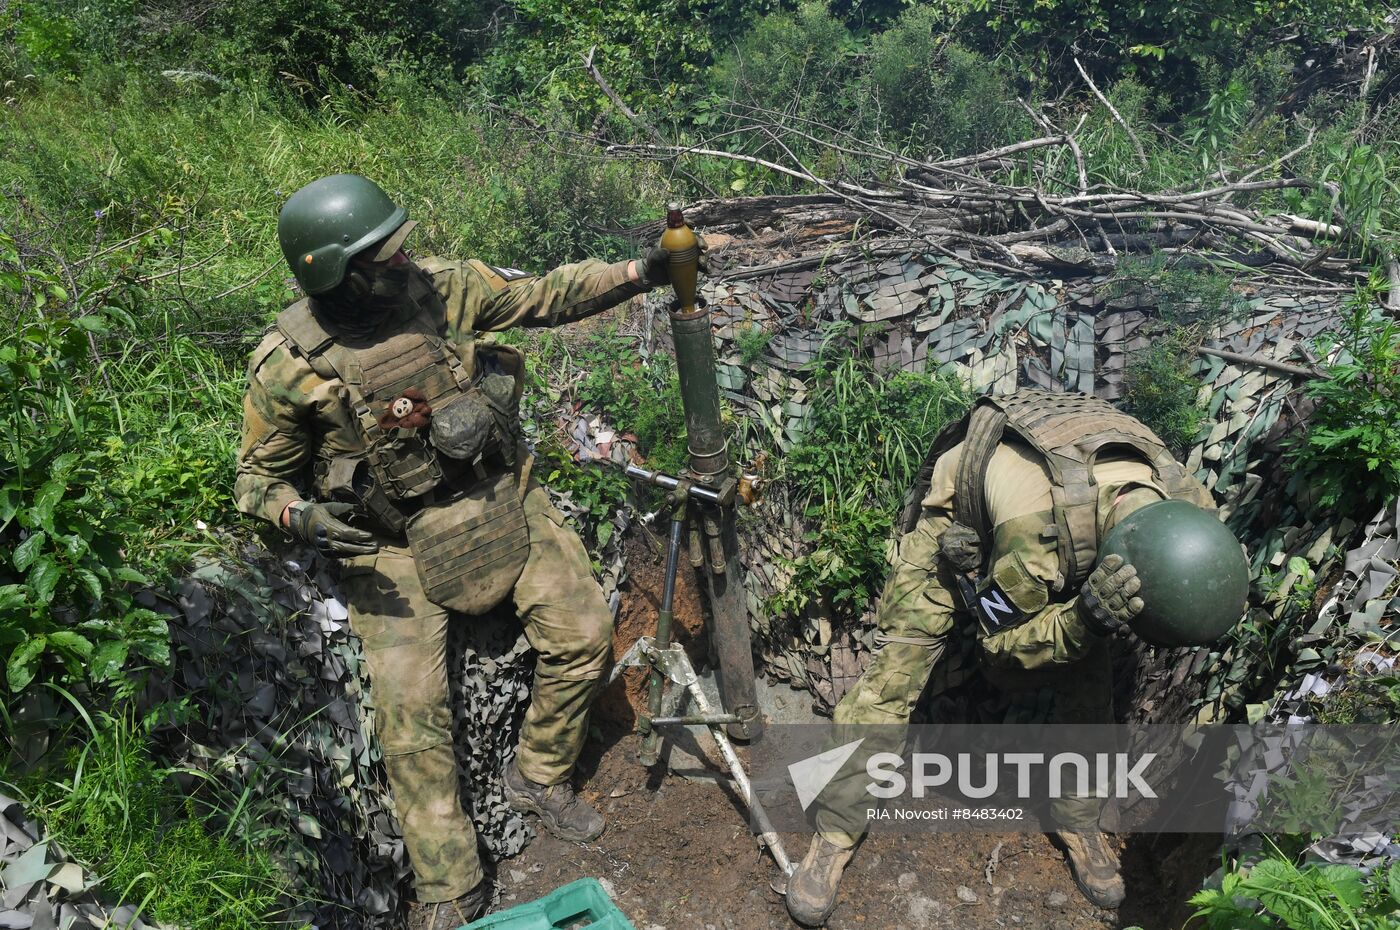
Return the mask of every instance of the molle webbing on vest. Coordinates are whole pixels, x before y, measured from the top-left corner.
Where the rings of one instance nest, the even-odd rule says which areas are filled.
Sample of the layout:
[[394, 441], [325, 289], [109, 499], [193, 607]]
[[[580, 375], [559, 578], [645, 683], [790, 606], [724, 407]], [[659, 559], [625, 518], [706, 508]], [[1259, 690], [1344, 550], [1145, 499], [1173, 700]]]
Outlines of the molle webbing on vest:
[[319, 322], [311, 311], [309, 298], [303, 298], [280, 312], [276, 320], [276, 326], [319, 376], [328, 380], [339, 377], [333, 366], [324, 356], [324, 352], [334, 341], [333, 335]]
[[456, 353], [437, 335], [438, 321], [445, 318], [441, 304], [426, 275], [415, 275], [413, 292], [427, 290], [414, 296], [418, 312], [401, 332], [361, 348], [340, 343], [304, 300], [279, 313], [278, 327], [321, 377], [342, 381], [365, 443], [365, 457], [376, 485], [390, 500], [401, 501], [422, 496], [444, 481], [443, 467], [429, 443], [419, 430], [405, 429], [384, 430], [378, 419], [394, 398], [411, 386], [423, 393], [431, 407], [449, 395], [465, 393], [471, 386], [471, 374]]

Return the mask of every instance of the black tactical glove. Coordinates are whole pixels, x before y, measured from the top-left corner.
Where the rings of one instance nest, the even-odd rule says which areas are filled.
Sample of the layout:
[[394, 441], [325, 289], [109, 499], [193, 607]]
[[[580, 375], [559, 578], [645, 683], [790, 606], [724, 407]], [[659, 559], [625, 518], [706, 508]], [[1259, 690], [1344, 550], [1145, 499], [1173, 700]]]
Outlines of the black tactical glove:
[[314, 546], [324, 554], [333, 556], [371, 554], [377, 552], [379, 547], [371, 533], [351, 526], [340, 519], [355, 511], [354, 505], [342, 502], [316, 503], [303, 501], [293, 504], [289, 513], [288, 531]]
[[[670, 251], [657, 245], [649, 250], [639, 261], [641, 278], [653, 287], [670, 284], [669, 264], [670, 260]], [[707, 245], [703, 237], [697, 234], [696, 238], [699, 246], [699, 253], [697, 265], [699, 272], [703, 274], [709, 274], [707, 258]]]
[[1086, 579], [1076, 603], [1076, 609], [1081, 620], [1090, 631], [1102, 636], [1127, 631], [1132, 620], [1144, 610], [1143, 600], [1136, 595], [1140, 588], [1140, 581], [1135, 568], [1118, 555], [1110, 555], [1105, 557]]

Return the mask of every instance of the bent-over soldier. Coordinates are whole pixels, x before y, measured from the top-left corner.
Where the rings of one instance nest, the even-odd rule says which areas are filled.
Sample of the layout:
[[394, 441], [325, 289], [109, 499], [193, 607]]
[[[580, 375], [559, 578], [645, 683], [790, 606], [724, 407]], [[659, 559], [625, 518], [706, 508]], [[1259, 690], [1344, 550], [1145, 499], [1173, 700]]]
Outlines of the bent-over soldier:
[[[1241, 545], [1216, 517], [1210, 495], [1177, 463], [1150, 429], [1095, 397], [1027, 390], [977, 401], [969, 415], [940, 434], [907, 502], [891, 573], [876, 610], [878, 652], [862, 677], [834, 710], [836, 725], [888, 724], [901, 734], [957, 623], [975, 621], [979, 658], [987, 678], [1003, 688], [1043, 688], [1051, 695], [1050, 723], [1109, 724], [1113, 722], [1109, 635], [1128, 630], [1154, 643], [1174, 646], [1214, 641], [1241, 617], [1247, 596], [1248, 568]], [[799, 923], [820, 926], [835, 907], [840, 878], [866, 828], [865, 773], [845, 773], [824, 790], [816, 816], [817, 835], [788, 885], [787, 906]], [[1099, 827], [1100, 800], [1071, 797], [1052, 801], [1049, 812], [1079, 888], [1093, 904], [1113, 908], [1124, 897], [1117, 852]]]

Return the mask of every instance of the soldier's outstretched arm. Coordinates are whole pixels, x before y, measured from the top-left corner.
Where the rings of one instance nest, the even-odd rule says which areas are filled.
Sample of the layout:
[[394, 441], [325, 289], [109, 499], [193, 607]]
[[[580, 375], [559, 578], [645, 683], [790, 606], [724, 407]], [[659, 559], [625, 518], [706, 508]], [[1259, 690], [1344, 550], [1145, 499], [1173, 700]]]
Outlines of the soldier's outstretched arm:
[[577, 321], [601, 312], [651, 289], [652, 285], [642, 278], [641, 262], [635, 261], [607, 263], [592, 259], [556, 268], [542, 276], [507, 277], [508, 269], [494, 269], [476, 262], [465, 263], [462, 274], [475, 275], [478, 292], [482, 294], [469, 328], [479, 331], [498, 331], [518, 326], [533, 327], [550, 327]]
[[[270, 345], [266, 341], [253, 356], [245, 398], [241, 445], [236, 465], [235, 500], [240, 511], [280, 525], [287, 506], [303, 498], [294, 483], [301, 474], [312, 452], [300, 411], [301, 386], [312, 373], [282, 345]], [[277, 340], [274, 333], [266, 340]]]

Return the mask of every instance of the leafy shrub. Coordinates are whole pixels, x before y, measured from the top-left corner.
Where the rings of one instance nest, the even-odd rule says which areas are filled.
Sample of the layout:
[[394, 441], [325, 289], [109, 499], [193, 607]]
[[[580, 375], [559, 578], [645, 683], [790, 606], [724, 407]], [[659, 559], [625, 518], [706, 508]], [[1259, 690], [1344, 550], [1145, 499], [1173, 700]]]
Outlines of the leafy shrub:
[[1318, 490], [1318, 502], [1325, 507], [1337, 506], [1360, 517], [1400, 494], [1400, 326], [1374, 309], [1374, 290], [1365, 287], [1353, 298], [1341, 332], [1329, 336], [1341, 348], [1336, 360], [1324, 366], [1327, 376], [1308, 383], [1305, 394], [1318, 404], [1309, 419], [1306, 433], [1290, 452], [1291, 461], [1301, 476]]
[[873, 99], [886, 129], [897, 138], [910, 140], [919, 150], [953, 156], [986, 150], [1009, 139], [1025, 122], [1007, 78], [1008, 70], [1002, 64], [947, 40], [946, 17], [936, 6], [911, 6], [889, 29], [872, 37], [866, 71]]
[[[648, 468], [674, 475], [688, 467], [687, 434], [674, 359], [660, 352], [644, 362], [638, 355], [636, 339], [611, 328], [586, 330], [583, 334], [514, 331], [497, 335], [500, 340], [520, 346], [527, 355], [526, 405], [535, 407], [535, 415], [525, 428], [535, 435], [536, 473], [554, 490], [566, 494], [589, 514], [584, 531], [604, 546], [613, 532], [612, 513], [627, 502], [633, 485], [619, 470], [597, 463], [577, 463], [554, 422], [563, 384], [573, 381], [571, 397], [585, 416], [601, 415], [612, 429], [635, 436], [637, 448]], [[644, 494], [644, 503], [659, 503], [662, 494]]]
[[1126, 360], [1122, 408], [1152, 429], [1179, 458], [1193, 445], [1206, 414], [1198, 400], [1200, 386], [1192, 371], [1195, 350], [1211, 329], [1243, 313], [1248, 303], [1232, 290], [1232, 281], [1223, 274], [1171, 267], [1159, 252], [1146, 261], [1124, 260], [1111, 289], [1116, 295], [1141, 295], [1155, 304], [1156, 316], [1144, 326], [1150, 343]]
[[1350, 28], [1379, 27], [1390, 7], [1374, 0], [1295, 0], [1266, 4], [1243, 0], [1225, 0], [1211, 4], [1207, 16], [1198, 7], [1164, 0], [1138, 0], [1128, 3], [1109, 3], [1096, 0], [1041, 0], [1001, 3], [984, 0], [939, 0], [938, 6], [958, 16], [959, 31], [973, 35], [984, 47], [1002, 48], [1011, 43], [1067, 78], [1077, 75], [1069, 58], [1078, 53], [1103, 74], [1115, 75], [1123, 71], [1137, 72], [1151, 79], [1171, 81], [1184, 95], [1200, 90], [1201, 63], [1229, 63], [1242, 57], [1242, 48], [1268, 44], [1265, 39], [1280, 29], [1295, 33], [1302, 43], [1316, 43], [1342, 35]]
[[596, 66], [619, 94], [635, 102], [659, 104], [687, 91], [709, 60], [712, 40], [700, 7], [675, 0], [652, 2], [629, 0], [587, 4], [560, 0], [529, 0], [512, 4], [516, 20], [507, 27], [499, 44], [477, 69], [488, 85], [496, 90], [568, 106], [576, 116], [588, 116], [608, 102], [582, 65], [582, 60], [592, 49]]
[[1180, 458], [1190, 449], [1200, 431], [1206, 412], [1197, 400], [1200, 386], [1185, 355], [1185, 350], [1178, 340], [1169, 338], [1150, 343], [1147, 347], [1133, 354], [1126, 363], [1121, 408], [1145, 424], [1160, 438], [1174, 455]]
[[601, 412], [616, 429], [635, 434], [639, 453], [647, 458], [649, 467], [672, 475], [688, 466], [685, 420], [675, 362], [669, 355], [657, 353], [644, 363], [637, 355], [636, 340], [621, 335], [613, 328], [592, 335], [579, 347], [575, 363], [585, 372], [576, 394], [585, 410]]
[[135, 686], [127, 660], [138, 657], [161, 663], [168, 661], [168, 638], [163, 618], [134, 604], [127, 585], [146, 580], [128, 566], [123, 548], [135, 526], [125, 513], [128, 501], [107, 496], [104, 481], [112, 462], [100, 438], [111, 430], [111, 410], [87, 376], [89, 337], [108, 325], [100, 313], [77, 315], [70, 311], [70, 297], [55, 275], [21, 265], [13, 238], [0, 234], [0, 303], [19, 302], [15, 328], [0, 346], [0, 392], [4, 398], [3, 427], [5, 440], [0, 448], [0, 549], [9, 554], [0, 568], [0, 660], [5, 663], [7, 689], [14, 695], [38, 680], [82, 684], [115, 680], [121, 691]]
[[900, 505], [939, 428], [966, 411], [969, 401], [965, 387], [955, 379], [901, 371], [883, 378], [864, 361], [850, 355], [840, 356], [828, 351], [812, 364], [808, 419], [802, 437], [781, 463], [781, 476], [794, 489], [813, 528], [806, 537], [812, 552], [798, 559], [788, 586], [775, 597], [774, 610], [796, 612], [813, 600], [825, 600], [838, 610], [859, 611], [877, 591], [886, 574], [885, 547]]
[[1350, 865], [1299, 866], [1277, 851], [1246, 870], [1233, 869], [1225, 873], [1220, 888], [1202, 890], [1189, 900], [1210, 930], [1372, 930], [1395, 926], [1396, 913], [1400, 908], [1400, 865], [1366, 876]]
[[794, 11], [776, 13], [761, 19], [727, 52], [717, 59], [706, 80], [714, 93], [769, 109], [828, 122], [845, 110], [851, 84], [858, 71], [860, 44], [842, 22], [829, 14], [822, 3], [807, 0]]

